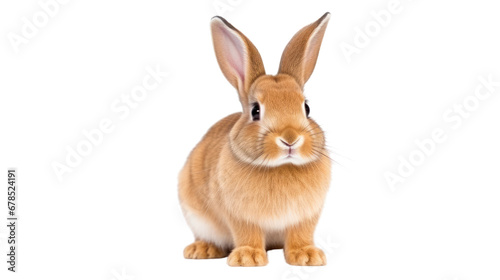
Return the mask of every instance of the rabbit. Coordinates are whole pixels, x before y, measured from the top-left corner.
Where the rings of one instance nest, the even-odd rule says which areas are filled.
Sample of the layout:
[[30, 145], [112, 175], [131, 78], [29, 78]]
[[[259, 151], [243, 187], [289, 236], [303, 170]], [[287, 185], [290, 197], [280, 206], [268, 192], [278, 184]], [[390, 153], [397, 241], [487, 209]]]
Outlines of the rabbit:
[[260, 54], [250, 40], [222, 17], [216, 16], [211, 19], [211, 30], [216, 58], [224, 76], [237, 91], [242, 107], [242, 112], [231, 114], [212, 126], [190, 154], [179, 175], [178, 194], [183, 214], [196, 240], [184, 249], [184, 258], [189, 259], [227, 258], [228, 266], [262, 266], [268, 264], [267, 249], [283, 249], [286, 262], [291, 265], [326, 265], [325, 253], [314, 245], [313, 235], [330, 184], [331, 160], [325, 147], [324, 133], [318, 124], [309, 116], [310, 108], [303, 94], [303, 87], [313, 72], [330, 15], [326, 12], [321, 18], [297, 32], [283, 51], [277, 75], [266, 75]]

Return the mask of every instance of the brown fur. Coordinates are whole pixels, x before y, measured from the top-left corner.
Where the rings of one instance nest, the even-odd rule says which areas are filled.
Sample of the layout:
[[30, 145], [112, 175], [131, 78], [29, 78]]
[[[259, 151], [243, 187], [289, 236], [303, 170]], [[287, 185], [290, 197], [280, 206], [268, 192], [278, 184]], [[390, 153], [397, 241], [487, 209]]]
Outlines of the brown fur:
[[[275, 76], [266, 75], [258, 51], [245, 36], [226, 21], [219, 17], [212, 19], [212, 31], [217, 59], [225, 76], [238, 91], [244, 112], [233, 114], [216, 123], [193, 150], [179, 176], [179, 196], [184, 214], [195, 235], [196, 242], [185, 248], [184, 254], [185, 258], [216, 258], [228, 256], [228, 264], [232, 266], [255, 266], [267, 264], [266, 249], [284, 248], [286, 262], [296, 265], [323, 265], [327, 263], [324, 253], [314, 245], [313, 235], [330, 181], [330, 160], [324, 147], [325, 139], [321, 128], [311, 119], [306, 117], [303, 109], [305, 100], [302, 90], [314, 67], [328, 18], [327, 13], [316, 22], [304, 28], [292, 38], [283, 55], [279, 74]], [[294, 151], [299, 157], [298, 161], [285, 162], [284, 156], [291, 151], [278, 145], [279, 140], [291, 144], [301, 142]], [[260, 121], [252, 121], [250, 112], [255, 101], [260, 104], [263, 117]], [[228, 58], [228, 53], [237, 55]]]

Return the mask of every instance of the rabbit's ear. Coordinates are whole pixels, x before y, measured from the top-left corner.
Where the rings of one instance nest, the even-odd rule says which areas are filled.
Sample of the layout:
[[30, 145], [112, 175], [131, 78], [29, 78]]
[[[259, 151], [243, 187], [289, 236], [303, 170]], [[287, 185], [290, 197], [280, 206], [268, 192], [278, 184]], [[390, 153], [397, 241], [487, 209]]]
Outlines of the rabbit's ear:
[[264, 66], [260, 55], [258, 51], [248, 38], [247, 38], [222, 17], [217, 16], [211, 19], [211, 28], [215, 52], [218, 63], [227, 80], [237, 89], [240, 96], [241, 101], [246, 103], [246, 97], [253, 81], [260, 76], [265, 74]]
[[302, 88], [313, 72], [317, 59], [324, 34], [331, 14], [327, 12], [315, 22], [303, 28], [295, 34], [286, 47], [282, 55], [279, 69], [279, 73], [288, 74], [295, 78]]

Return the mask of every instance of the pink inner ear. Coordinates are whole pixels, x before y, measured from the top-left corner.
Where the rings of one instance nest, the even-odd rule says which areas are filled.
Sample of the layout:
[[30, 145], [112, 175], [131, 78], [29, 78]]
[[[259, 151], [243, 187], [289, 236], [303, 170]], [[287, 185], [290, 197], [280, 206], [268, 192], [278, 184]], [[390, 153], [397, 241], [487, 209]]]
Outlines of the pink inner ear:
[[238, 38], [234, 32], [225, 28], [220, 29], [224, 34], [223, 38], [224, 38], [223, 46], [227, 61], [236, 75], [238, 76], [242, 84], [244, 83], [245, 67], [245, 60], [244, 58], [246, 54], [245, 52], [245, 48], [242, 41]]

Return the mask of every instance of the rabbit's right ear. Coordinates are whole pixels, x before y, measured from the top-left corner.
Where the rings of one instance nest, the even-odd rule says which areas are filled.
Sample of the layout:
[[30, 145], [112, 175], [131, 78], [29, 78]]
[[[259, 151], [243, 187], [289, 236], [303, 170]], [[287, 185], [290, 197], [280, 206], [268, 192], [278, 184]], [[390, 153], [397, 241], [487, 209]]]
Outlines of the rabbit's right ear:
[[260, 55], [258, 51], [248, 38], [247, 38], [222, 17], [217, 16], [211, 19], [211, 30], [216, 57], [219, 65], [225, 77], [238, 91], [242, 105], [248, 103], [247, 98], [248, 92], [253, 81], [260, 76], [265, 74], [264, 66]]
[[314, 69], [318, 56], [323, 37], [331, 14], [327, 12], [315, 22], [303, 28], [295, 34], [284, 50], [281, 60], [279, 69], [279, 73], [287, 74], [295, 78], [302, 88], [311, 75]]

